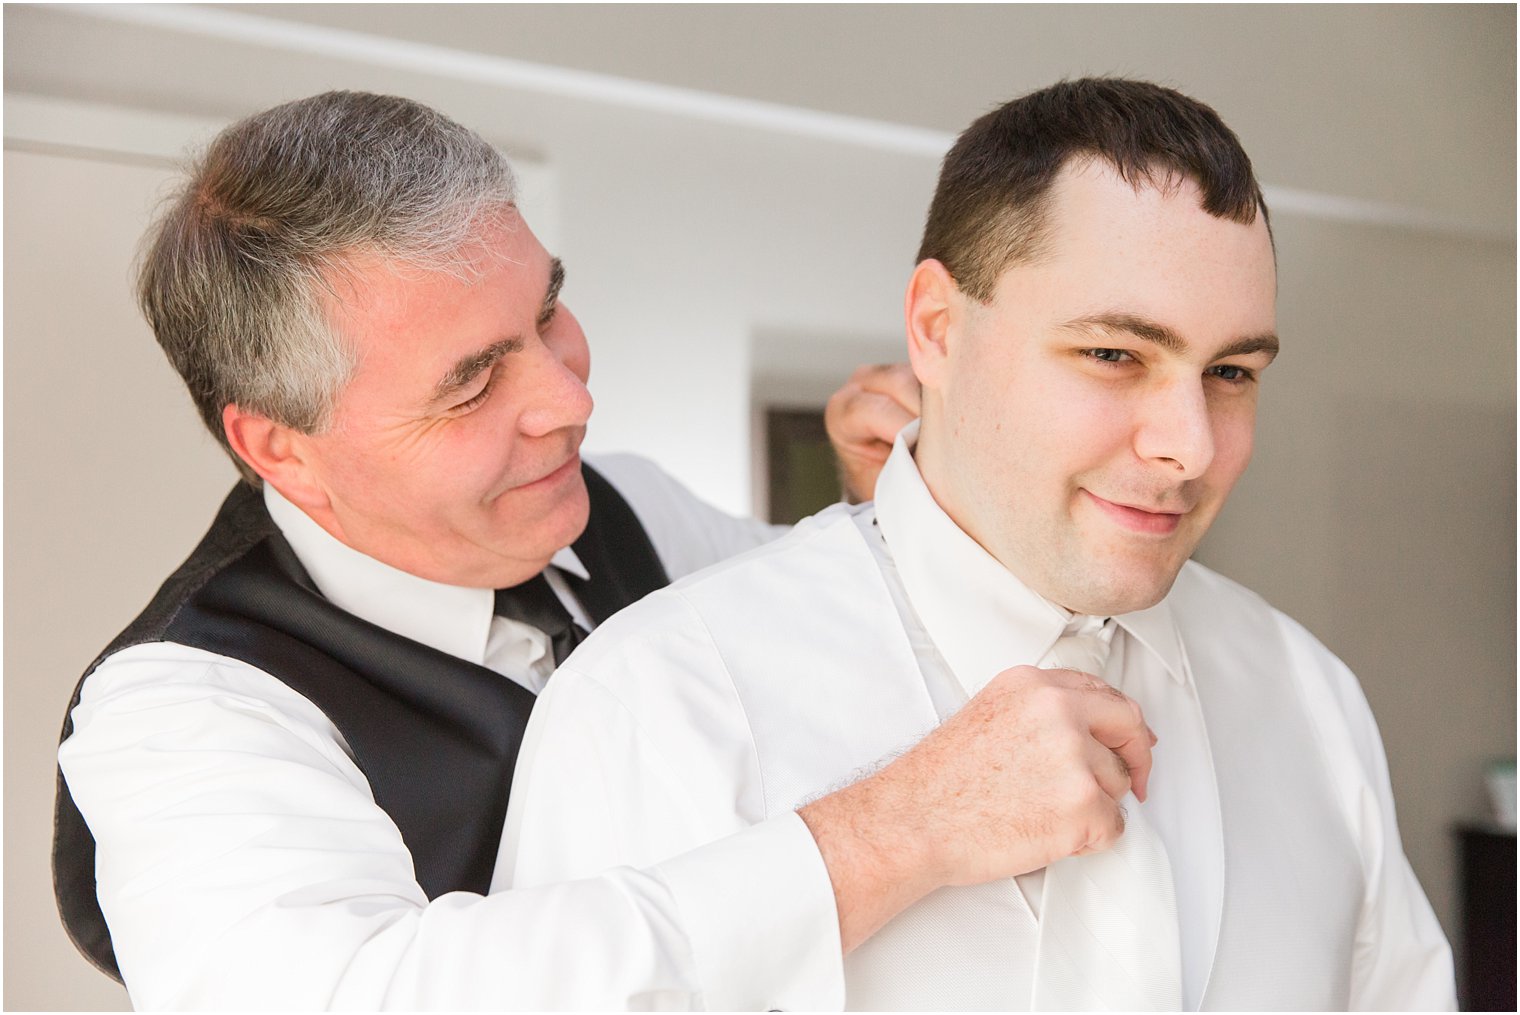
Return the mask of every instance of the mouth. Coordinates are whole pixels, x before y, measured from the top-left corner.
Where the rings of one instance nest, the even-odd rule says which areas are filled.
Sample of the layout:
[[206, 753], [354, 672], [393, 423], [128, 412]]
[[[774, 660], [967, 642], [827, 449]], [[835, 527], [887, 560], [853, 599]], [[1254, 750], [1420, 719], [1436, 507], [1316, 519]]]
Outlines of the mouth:
[[549, 488], [568, 479], [571, 475], [579, 472], [580, 466], [580, 458], [578, 452], [571, 455], [564, 463], [539, 478], [520, 485], [514, 488], [512, 492], [525, 492]]
[[1157, 511], [1138, 506], [1119, 503], [1107, 500], [1083, 488], [1083, 493], [1111, 520], [1122, 528], [1138, 534], [1156, 536], [1168, 536], [1176, 531], [1185, 512]]

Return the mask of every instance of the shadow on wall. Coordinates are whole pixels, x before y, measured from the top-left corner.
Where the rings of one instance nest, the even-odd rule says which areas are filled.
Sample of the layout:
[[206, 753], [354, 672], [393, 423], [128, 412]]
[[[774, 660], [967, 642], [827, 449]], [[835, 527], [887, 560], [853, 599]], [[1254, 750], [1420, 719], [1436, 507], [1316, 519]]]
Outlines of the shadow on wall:
[[[1445, 914], [1466, 1001], [1486, 1008], [1496, 993], [1495, 976], [1473, 973], [1508, 968], [1507, 1006], [1513, 1010], [1514, 905], [1512, 876], [1508, 900], [1491, 897], [1495, 884], [1457, 884], [1474, 873], [1455, 862], [1461, 840], [1449, 816], [1489, 814], [1482, 781], [1494, 745], [1513, 735], [1515, 710], [1515, 431], [1513, 414], [1501, 410], [1368, 399], [1350, 401], [1338, 407], [1333, 432], [1336, 473], [1356, 478], [1334, 487], [1335, 545], [1345, 557], [1333, 572], [1335, 601], [1367, 600], [1367, 583], [1376, 583], [1378, 608], [1358, 618], [1364, 630], [1335, 632], [1348, 662], [1360, 675], [1386, 741], [1406, 745], [1391, 767], [1406, 852], [1416, 870], [1452, 869], [1445, 883], [1424, 884], [1438, 912]], [[1487, 910], [1507, 908], [1502, 930], [1474, 923], [1475, 912], [1464, 900], [1482, 899]], [[1445, 814], [1430, 805], [1445, 800]]]
[[[1378, 608], [1356, 619], [1362, 630], [1325, 631], [1325, 636], [1345, 645], [1345, 659], [1360, 675], [1387, 739], [1415, 745], [1442, 741], [1441, 751], [1458, 753], [1445, 770], [1406, 762], [1392, 772], [1399, 801], [1454, 800], [1467, 815], [1488, 813], [1481, 779], [1488, 760], [1481, 747], [1512, 736], [1515, 711], [1515, 420], [1510, 410], [1375, 399], [1350, 399], [1338, 407], [1331, 431], [1336, 472], [1355, 479], [1334, 486], [1335, 546], [1343, 558], [1334, 574], [1333, 598], [1345, 601], [1367, 600], [1369, 583], [1379, 586]], [[1412, 860], [1419, 841], [1412, 824], [1423, 817], [1407, 808], [1401, 821]], [[1474, 718], [1492, 724], [1492, 730], [1472, 729]], [[1427, 885], [1433, 896], [1446, 886]]]

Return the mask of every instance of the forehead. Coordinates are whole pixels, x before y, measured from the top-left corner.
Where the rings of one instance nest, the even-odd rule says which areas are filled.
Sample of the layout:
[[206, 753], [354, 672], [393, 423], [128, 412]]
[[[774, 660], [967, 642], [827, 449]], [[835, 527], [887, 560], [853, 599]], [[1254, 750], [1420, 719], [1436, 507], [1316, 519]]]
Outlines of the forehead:
[[421, 265], [370, 250], [350, 255], [331, 281], [326, 309], [334, 323], [362, 356], [395, 345], [412, 355], [443, 354], [458, 343], [468, 344], [474, 333], [523, 318], [530, 321], [536, 316], [548, 285], [551, 257], [516, 212], [492, 223], [446, 256]]
[[330, 320], [356, 355], [356, 371], [340, 402], [368, 396], [413, 398], [430, 390], [461, 359], [502, 341], [531, 333], [549, 286], [550, 256], [516, 213], [492, 224], [456, 251], [447, 270], [420, 266], [371, 252], [356, 253], [332, 281], [326, 307]]
[[1171, 180], [1159, 185], [1131, 185], [1104, 161], [1088, 161], [1067, 166], [1051, 189], [1046, 226], [1049, 238], [1042, 257], [1032, 264], [1010, 268], [1001, 281], [1019, 290], [1020, 301], [1036, 300], [1053, 312], [1090, 313], [1119, 311], [1143, 315], [1187, 333], [1255, 334], [1274, 330], [1276, 273], [1270, 236], [1263, 215], [1247, 225], [1205, 213], [1200, 188], [1190, 180]]

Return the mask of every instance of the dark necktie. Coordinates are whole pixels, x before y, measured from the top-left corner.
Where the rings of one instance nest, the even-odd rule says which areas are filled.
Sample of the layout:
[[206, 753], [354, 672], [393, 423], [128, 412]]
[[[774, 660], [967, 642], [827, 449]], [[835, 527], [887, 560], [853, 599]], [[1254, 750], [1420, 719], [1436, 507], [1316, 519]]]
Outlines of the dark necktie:
[[543, 631], [550, 639], [555, 664], [557, 667], [588, 634], [578, 625], [556, 595], [544, 575], [540, 574], [517, 586], [497, 590], [495, 594], [495, 614], [518, 621]]

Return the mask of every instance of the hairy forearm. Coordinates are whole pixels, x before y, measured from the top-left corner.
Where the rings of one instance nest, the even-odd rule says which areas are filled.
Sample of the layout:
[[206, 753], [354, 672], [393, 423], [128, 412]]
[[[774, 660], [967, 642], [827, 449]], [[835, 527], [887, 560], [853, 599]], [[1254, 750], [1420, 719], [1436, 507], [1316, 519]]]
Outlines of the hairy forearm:
[[942, 886], [978, 884], [1039, 869], [1062, 857], [1110, 848], [1123, 831], [1123, 813], [1118, 801], [1132, 788], [1143, 798], [1155, 740], [1135, 703], [1086, 674], [1017, 666], [997, 676], [963, 708], [914, 747], [871, 776], [802, 808], [799, 812], [818, 845], [835, 893], [843, 949], [847, 954], [908, 906]]
[[917, 813], [901, 772], [890, 768], [801, 808], [799, 813], [813, 835], [831, 878], [839, 918], [842, 949], [847, 955], [899, 913], [937, 887], [940, 881], [923, 829], [923, 815]]

